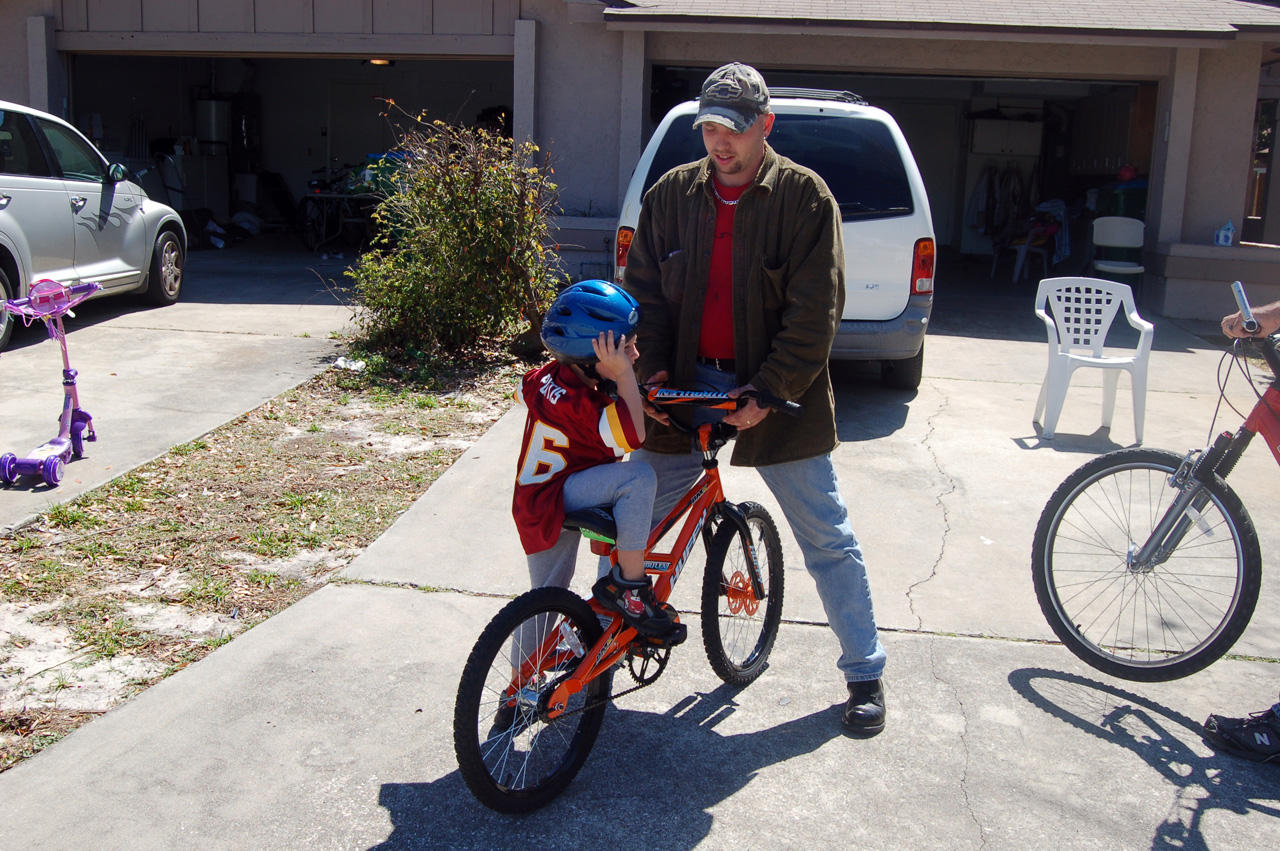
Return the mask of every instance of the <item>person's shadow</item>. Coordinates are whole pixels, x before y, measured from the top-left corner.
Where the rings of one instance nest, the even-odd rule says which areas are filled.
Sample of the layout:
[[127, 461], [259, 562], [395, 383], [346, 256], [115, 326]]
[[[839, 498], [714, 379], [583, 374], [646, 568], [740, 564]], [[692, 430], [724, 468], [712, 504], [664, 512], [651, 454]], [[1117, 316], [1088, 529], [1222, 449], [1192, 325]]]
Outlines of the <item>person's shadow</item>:
[[[692, 695], [662, 714], [628, 710], [610, 710], [584, 769], [561, 796], [540, 811], [518, 816], [501, 815], [484, 808], [470, 794], [457, 771], [428, 783], [387, 783], [382, 786], [378, 802], [389, 812], [395, 830], [372, 851], [521, 847], [590, 849], [628, 847], [694, 849], [711, 832], [714, 818], [710, 810], [746, 786], [759, 770], [811, 752], [842, 735], [837, 708], [819, 711], [758, 732], [722, 735], [714, 728], [735, 711], [737, 688], [723, 685], [711, 692]], [[773, 819], [783, 817], [779, 812], [759, 812], [758, 817]]]
[[[1153, 832], [1151, 849], [1175, 848], [1190, 851], [1208, 849], [1201, 827], [1206, 813], [1215, 808], [1243, 816], [1251, 811], [1280, 817], [1280, 806], [1270, 806], [1260, 801], [1280, 801], [1280, 792], [1275, 783], [1274, 766], [1257, 764], [1218, 752], [1203, 758], [1183, 742], [1187, 732], [1199, 739], [1201, 724], [1150, 699], [1092, 679], [1060, 671], [1028, 668], [1013, 671], [1008, 678], [1012, 688], [1034, 705], [1077, 728], [1137, 754], [1177, 790], [1170, 814]], [[1178, 727], [1184, 728], [1184, 735], [1176, 736], [1172, 731]]]

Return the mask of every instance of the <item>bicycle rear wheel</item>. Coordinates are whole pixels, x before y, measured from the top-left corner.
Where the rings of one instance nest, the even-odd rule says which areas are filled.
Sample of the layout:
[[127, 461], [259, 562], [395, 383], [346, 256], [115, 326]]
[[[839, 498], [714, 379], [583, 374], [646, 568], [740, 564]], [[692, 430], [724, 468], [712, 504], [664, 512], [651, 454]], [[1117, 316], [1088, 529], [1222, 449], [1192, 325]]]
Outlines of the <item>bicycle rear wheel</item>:
[[[714, 534], [709, 549], [702, 591], [702, 631], [704, 645], [711, 668], [728, 684], [745, 685], [755, 680], [763, 671], [778, 631], [782, 608], [784, 578], [781, 545], [777, 527], [763, 506], [748, 502], [739, 505], [750, 531], [749, 539], [735, 523], [724, 520]], [[757, 574], [764, 593], [759, 597], [753, 592], [751, 580], [753, 569]]]
[[1201, 670], [1222, 656], [1242, 634], [1256, 605], [1261, 579], [1261, 555], [1254, 526], [1236, 494], [1223, 483], [1205, 486], [1209, 500], [1178, 547], [1163, 561], [1145, 568], [1130, 564], [1130, 556], [1140, 550], [1179, 492], [1168, 483], [1181, 464], [1181, 456], [1161, 450], [1131, 449], [1110, 453], [1086, 463], [1059, 486], [1045, 507], [1037, 526], [1033, 547], [1033, 579], [1040, 606], [1053, 631], [1073, 653], [1094, 668], [1122, 679], [1150, 682], [1177, 679]]
[[548, 720], [544, 703], [557, 684], [575, 668], [584, 654], [602, 636], [599, 621], [585, 601], [565, 588], [543, 587], [525, 593], [504, 607], [483, 631], [464, 668], [454, 712], [454, 740], [461, 776], [477, 799], [489, 808], [506, 813], [527, 812], [546, 805], [566, 788], [583, 765], [599, 732], [609, 691], [610, 676], [600, 676], [571, 698], [565, 714]]

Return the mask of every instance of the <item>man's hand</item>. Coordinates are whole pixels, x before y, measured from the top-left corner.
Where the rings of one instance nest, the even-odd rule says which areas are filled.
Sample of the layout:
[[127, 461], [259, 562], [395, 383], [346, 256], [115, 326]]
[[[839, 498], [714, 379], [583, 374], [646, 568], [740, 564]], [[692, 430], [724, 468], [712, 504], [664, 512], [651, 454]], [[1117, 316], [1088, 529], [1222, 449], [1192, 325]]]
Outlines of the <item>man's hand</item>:
[[1246, 333], [1243, 326], [1243, 317], [1239, 311], [1222, 318], [1221, 327], [1224, 334], [1231, 338], [1262, 337], [1267, 336], [1280, 330], [1280, 302], [1275, 302], [1253, 309], [1254, 317], [1259, 326], [1257, 333], [1251, 334]]
[[[726, 415], [723, 421], [741, 431], [759, 424], [762, 419], [770, 413], [770, 409], [760, 407], [753, 398], [743, 407]], [[756, 389], [753, 385], [749, 384], [729, 391], [728, 395], [732, 398], [738, 398], [743, 392]]]
[[[642, 404], [645, 414], [663, 425], [668, 425], [670, 421], [669, 415], [653, 406], [646, 400]], [[669, 379], [668, 371], [663, 370], [653, 374], [647, 378], [643, 384], [642, 390], [646, 393], [652, 386], [662, 386]]]

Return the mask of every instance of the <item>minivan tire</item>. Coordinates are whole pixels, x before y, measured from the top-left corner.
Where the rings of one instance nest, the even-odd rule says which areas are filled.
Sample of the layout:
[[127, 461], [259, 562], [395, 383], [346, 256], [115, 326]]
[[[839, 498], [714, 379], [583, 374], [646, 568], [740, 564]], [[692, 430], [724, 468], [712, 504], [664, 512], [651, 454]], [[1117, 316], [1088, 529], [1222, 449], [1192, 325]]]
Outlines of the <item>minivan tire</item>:
[[922, 378], [923, 367], [924, 347], [922, 343], [919, 351], [913, 357], [904, 359], [882, 361], [881, 368], [881, 377], [883, 385], [891, 389], [904, 390], [917, 390]]

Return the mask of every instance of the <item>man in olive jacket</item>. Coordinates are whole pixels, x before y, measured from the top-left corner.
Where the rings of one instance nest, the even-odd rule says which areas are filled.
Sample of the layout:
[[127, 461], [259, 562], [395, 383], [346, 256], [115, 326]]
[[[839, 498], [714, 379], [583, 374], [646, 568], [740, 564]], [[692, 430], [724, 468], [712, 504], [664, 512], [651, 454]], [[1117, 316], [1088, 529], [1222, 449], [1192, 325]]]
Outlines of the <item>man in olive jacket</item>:
[[[864, 562], [841, 496], [830, 454], [837, 444], [828, 358], [844, 303], [844, 265], [840, 212], [821, 177], [775, 153], [766, 141], [774, 123], [767, 86], [756, 69], [736, 63], [715, 70], [703, 85], [695, 127], [701, 127], [708, 157], [666, 173], [645, 196], [622, 283], [642, 305], [637, 372], [647, 382], [739, 392], [751, 387], [803, 405], [804, 412], [797, 420], [773, 413], [752, 401], [723, 419], [740, 430], [731, 463], [756, 468], [779, 503], [798, 541], [842, 650], [838, 665], [845, 678], [849, 695], [842, 721], [853, 731], [869, 735], [881, 732], [886, 719], [881, 679], [886, 655], [878, 637]], [[651, 408], [645, 447], [632, 456], [653, 466], [659, 478], [654, 521], [663, 517], [701, 472], [701, 455], [692, 453], [690, 439], [669, 426], [667, 416]]]

